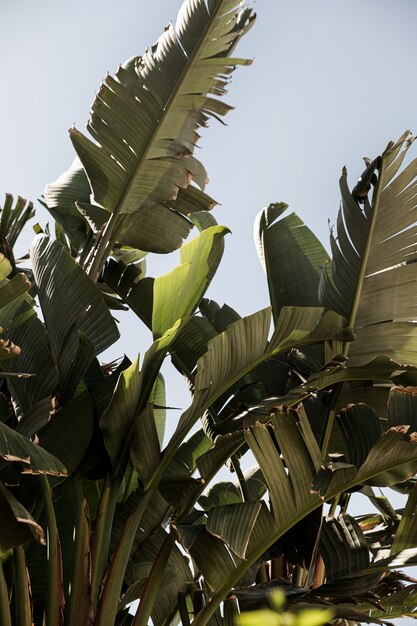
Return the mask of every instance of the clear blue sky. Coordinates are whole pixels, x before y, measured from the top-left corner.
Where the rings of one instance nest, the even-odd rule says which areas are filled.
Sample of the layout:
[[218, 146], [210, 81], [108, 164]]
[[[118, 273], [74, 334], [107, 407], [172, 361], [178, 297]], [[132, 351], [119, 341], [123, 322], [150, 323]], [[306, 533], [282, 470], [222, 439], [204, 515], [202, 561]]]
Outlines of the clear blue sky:
[[[222, 204], [214, 211], [217, 219], [231, 228], [233, 234], [227, 238], [225, 258], [208, 294], [215, 299], [235, 307], [243, 316], [269, 304], [266, 283], [253, 246], [252, 228], [255, 215], [267, 202], [285, 200], [327, 245], [328, 229], [327, 220], [335, 221], [339, 201], [338, 180], [343, 164], [347, 165], [351, 184], [360, 174], [363, 156], [377, 156], [390, 139], [395, 139], [406, 129], [417, 129], [416, 33], [417, 9], [416, 0], [260, 0], [255, 5], [259, 20], [242, 42], [237, 53], [254, 59], [254, 64], [235, 73], [227, 100], [237, 109], [228, 115], [226, 128], [214, 123], [204, 134], [199, 155], [209, 171], [210, 181], [207, 191]], [[0, 162], [0, 192], [9, 192], [37, 200], [44, 188], [69, 166], [74, 154], [66, 131], [73, 123], [83, 131], [96, 90], [106, 72], [114, 73], [118, 64], [154, 42], [168, 21], [174, 20], [181, 1], [107, 0], [21, 0], [17, 2], [2, 2], [0, 50], [1, 78], [0, 118], [2, 122]], [[150, 336], [129, 318], [125, 339], [113, 350], [112, 355], [143, 353]], [[170, 383], [168, 403], [185, 407], [188, 398], [181, 381]], [[175, 264], [169, 257], [149, 264], [152, 273], [162, 273]], [[47, 218], [40, 212], [38, 218], [43, 224]]]

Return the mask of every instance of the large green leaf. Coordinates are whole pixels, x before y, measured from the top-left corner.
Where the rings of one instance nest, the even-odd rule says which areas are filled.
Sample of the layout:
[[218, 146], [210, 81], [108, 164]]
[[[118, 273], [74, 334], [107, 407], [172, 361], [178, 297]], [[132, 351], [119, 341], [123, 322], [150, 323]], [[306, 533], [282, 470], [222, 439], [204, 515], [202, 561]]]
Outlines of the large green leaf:
[[[40, 304], [49, 336], [50, 348], [59, 372], [62, 387], [70, 397], [78, 373], [81, 377], [89, 363], [85, 361], [81, 337], [81, 333], [93, 347], [92, 359], [93, 354], [99, 354], [115, 342], [119, 335], [117, 327], [97, 288], [61, 244], [44, 235], [38, 235], [32, 245], [31, 254], [34, 278], [38, 288]], [[70, 380], [71, 384], [67, 390]]]
[[220, 262], [224, 247], [223, 238], [230, 231], [222, 226], [214, 226], [200, 233], [198, 237], [183, 245], [180, 252], [180, 265], [169, 273], [155, 279], [154, 286], [152, 325], [154, 337], [159, 337], [167, 330], [172, 327], [177, 320], [189, 316], [194, 311], [207, 288]]
[[[12, 271], [12, 265], [4, 256], [0, 254], [0, 326], [12, 334], [14, 344], [26, 346], [23, 351], [16, 347], [9, 355], [18, 357], [10, 360], [2, 368], [4, 377], [6, 372], [17, 375], [8, 383], [14, 401], [20, 413], [20, 417], [30, 409], [40, 400], [51, 394], [56, 388], [58, 382], [56, 369], [52, 360], [49, 348], [49, 339], [43, 324], [36, 316], [33, 299], [26, 293], [30, 287], [30, 283], [23, 274], [16, 274], [10, 281], [7, 277]], [[7, 357], [5, 341], [1, 339], [0, 348], [0, 356]], [[25, 376], [16, 376], [23, 372]]]
[[130, 450], [130, 454], [133, 465], [138, 474], [139, 479], [143, 482], [147, 482], [158, 467], [160, 460], [160, 445], [155, 422], [154, 412], [152, 404], [148, 403], [133, 422], [132, 439]]
[[207, 529], [212, 535], [220, 537], [229, 547], [232, 551], [240, 557], [245, 558], [251, 534], [262, 506], [262, 502], [256, 501], [254, 502], [240, 502], [213, 507], [209, 512], [207, 522]]
[[266, 206], [258, 215], [255, 221], [254, 230], [255, 241], [259, 257], [267, 277], [271, 304], [273, 309], [274, 319], [278, 317], [280, 309], [284, 306], [319, 306], [318, 288], [323, 264], [328, 260], [328, 255], [319, 241], [295, 213], [281, 217], [288, 207], [285, 203], [274, 203]]
[[[272, 421], [272, 431], [268, 425], [257, 424], [247, 431], [246, 437], [251, 448], [267, 481], [272, 510], [276, 526], [285, 527], [291, 519], [297, 516], [297, 511], [309, 507], [312, 503], [317, 502], [315, 495], [311, 493], [310, 487], [314, 474], [320, 467], [320, 451], [315, 441], [309, 440], [309, 446], [306, 445], [305, 436], [301, 427], [301, 422], [297, 423], [293, 414], [281, 412], [275, 415]], [[305, 416], [300, 416], [305, 430], [308, 426]]]
[[23, 301], [16, 317], [13, 321], [13, 337], [16, 342], [24, 347], [17, 359], [7, 362], [6, 370], [17, 373], [24, 372], [33, 375], [27, 379], [14, 379], [8, 384], [14, 398], [24, 415], [33, 410], [34, 405], [41, 402], [55, 392], [58, 385], [58, 373], [50, 352], [49, 337], [44, 325], [34, 312], [33, 303]]
[[[400, 171], [401, 165], [412, 142], [412, 136], [406, 131], [395, 144], [391, 142], [381, 156], [368, 166], [354, 190], [350, 192], [347, 183], [347, 177], [345, 169], [340, 180], [342, 203], [337, 223], [337, 237], [330, 235], [333, 258], [330, 268], [324, 267], [320, 288], [320, 298], [323, 305], [344, 315], [356, 332], [356, 341], [349, 346], [349, 356], [352, 366], [362, 364], [379, 355], [385, 355], [401, 363], [417, 363], [417, 328], [414, 322], [417, 296], [413, 286], [417, 278], [417, 250], [415, 239], [417, 228], [417, 219], [415, 190], [417, 186], [417, 159], [413, 160], [406, 168]], [[367, 193], [372, 184], [376, 185], [370, 205], [367, 200]], [[365, 200], [365, 211], [359, 204]]]
[[113, 396], [100, 420], [100, 427], [103, 432], [106, 449], [115, 468], [119, 459], [120, 451], [125, 444], [126, 438], [131, 427], [132, 421], [137, 411], [137, 406], [139, 401], [141, 389], [139, 358], [137, 358], [129, 367], [122, 372], [117, 383]]
[[227, 113], [230, 107], [213, 97], [224, 93], [228, 77], [237, 65], [250, 63], [241, 59], [227, 57], [253, 21], [251, 11], [234, 12], [238, 10], [238, 1], [220, 0], [207, 4], [202, 0], [194, 1], [186, 0], [178, 16], [176, 26], [170, 25], [152, 48], [148, 49], [142, 57], [133, 58], [120, 67], [115, 78], [107, 75], [93, 104], [88, 129], [96, 144], [74, 128], [70, 130], [71, 139], [87, 173], [95, 201], [113, 214], [105, 233], [105, 240], [118, 239], [123, 228], [130, 234], [132, 220], [124, 220], [124, 214], [137, 213], [133, 221], [142, 220], [147, 237], [139, 242], [130, 241], [130, 245], [144, 249], [167, 252], [180, 246], [183, 239], [188, 234], [191, 224], [179, 211], [178, 205], [172, 211], [170, 203], [177, 199], [179, 189], [188, 187], [192, 179], [203, 188], [207, 178], [204, 168], [193, 155], [198, 127], [205, 126], [210, 116], [218, 117]]
[[346, 457], [349, 462], [359, 467], [363, 463], [372, 447], [377, 441], [382, 434], [381, 424], [378, 416], [372, 407], [366, 404], [363, 403], [359, 404], [351, 404], [337, 416], [337, 422], [346, 444]]

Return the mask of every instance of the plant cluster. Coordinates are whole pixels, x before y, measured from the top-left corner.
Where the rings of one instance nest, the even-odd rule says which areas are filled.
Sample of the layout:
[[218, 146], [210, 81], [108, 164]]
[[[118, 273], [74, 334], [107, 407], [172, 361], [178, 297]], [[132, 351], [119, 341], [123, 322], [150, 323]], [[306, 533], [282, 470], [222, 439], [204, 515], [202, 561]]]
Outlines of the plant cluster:
[[[247, 317], [204, 297], [221, 260], [227, 228], [217, 224], [210, 212], [216, 203], [205, 193], [206, 171], [194, 155], [199, 129], [231, 108], [221, 100], [235, 67], [250, 62], [232, 55], [239, 40], [254, 23], [253, 11], [234, 0], [185, 0], [176, 21], [143, 56], [130, 59], [104, 81], [92, 106], [87, 137], [74, 128], [69, 133], [77, 155], [70, 169], [46, 187], [42, 202], [55, 221], [54, 231], [37, 226], [28, 269], [12, 252], [17, 238], [34, 213], [33, 204], [7, 195], [0, 214], [0, 536], [0, 624], [64, 626], [165, 625], [250, 624], [263, 619], [272, 624], [306, 624], [308, 619], [382, 623], [392, 617], [416, 614], [417, 583], [400, 569], [417, 563], [416, 475], [417, 471], [417, 289], [417, 159], [403, 166], [413, 140], [408, 132], [368, 163], [360, 180], [350, 191], [345, 168], [340, 179], [341, 201], [335, 232], [330, 232], [332, 259], [314, 235], [284, 203], [268, 204], [256, 218], [256, 246], [267, 277], [271, 305]], [[113, 311], [129, 309], [152, 331], [153, 342], [141, 359], [102, 363], [98, 356], [117, 341], [119, 334]], [[167, 354], [192, 389], [192, 402], [179, 419], [173, 435], [164, 443], [167, 398], [160, 369]], [[147, 253], [169, 253], [180, 248], [180, 264], [168, 274], [155, 278], [145, 275]], [[348, 512], [352, 492], [358, 492], [372, 504], [374, 512], [356, 517]], [[404, 510], [395, 510], [379, 487], [391, 487], [408, 496]], [[211, 482], [226, 463], [237, 481]], [[250, 449], [258, 465], [244, 472], [240, 459]], [[200, 234], [185, 242], [193, 226]], [[278, 612], [265, 611], [271, 598]]]

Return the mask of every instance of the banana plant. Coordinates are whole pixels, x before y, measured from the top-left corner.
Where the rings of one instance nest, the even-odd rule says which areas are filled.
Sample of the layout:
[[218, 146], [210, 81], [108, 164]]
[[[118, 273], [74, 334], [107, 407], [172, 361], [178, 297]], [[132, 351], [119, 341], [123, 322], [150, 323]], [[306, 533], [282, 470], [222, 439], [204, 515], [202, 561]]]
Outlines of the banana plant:
[[[407, 133], [368, 166], [351, 193], [344, 170], [341, 179], [342, 203], [337, 222], [337, 237], [331, 234], [332, 261], [314, 235], [281, 203], [270, 205], [257, 217], [257, 247], [267, 276], [272, 306], [245, 317], [204, 297], [221, 259], [228, 230], [207, 213], [216, 204], [204, 191], [207, 173], [194, 154], [199, 129], [231, 109], [220, 100], [235, 67], [249, 62], [229, 55], [255, 19], [251, 10], [235, 0], [185, 0], [177, 20], [144, 55], [127, 61], [113, 77], [106, 77], [93, 104], [86, 137], [74, 128], [69, 131], [77, 156], [70, 169], [45, 189], [43, 201], [57, 223], [55, 238], [39, 229], [31, 250], [31, 271], [19, 274], [11, 252], [18, 233], [32, 214], [32, 205], [7, 199], [0, 220], [4, 257], [0, 257], [0, 323], [7, 337], [0, 344], [1, 393], [0, 398], [0, 482], [1, 514], [0, 621], [51, 626], [83, 624], [95, 626], [185, 624], [234, 623], [240, 610], [260, 607], [277, 587], [283, 590], [289, 610], [296, 612], [330, 606], [334, 618], [385, 624], [384, 615], [412, 614], [416, 585], [397, 569], [417, 562], [414, 477], [417, 471], [414, 404], [417, 375], [413, 294], [416, 163], [400, 168], [413, 139]], [[153, 333], [153, 343], [141, 358], [102, 365], [99, 357], [119, 336], [112, 308], [131, 308]], [[167, 403], [159, 367], [168, 354], [192, 387], [193, 397], [164, 448], [163, 434]], [[145, 253], [166, 253], [180, 247], [180, 264], [167, 275], [155, 278], [145, 276]], [[355, 519], [348, 511], [351, 491], [359, 491], [378, 511]], [[397, 511], [375, 489], [390, 486], [408, 493], [406, 508]], [[209, 485], [226, 462], [238, 479]], [[238, 458], [249, 448], [258, 466], [244, 473]], [[184, 244], [194, 224], [200, 233]], [[328, 514], [323, 517], [323, 503], [330, 503]], [[128, 606], [139, 598], [135, 611]]]

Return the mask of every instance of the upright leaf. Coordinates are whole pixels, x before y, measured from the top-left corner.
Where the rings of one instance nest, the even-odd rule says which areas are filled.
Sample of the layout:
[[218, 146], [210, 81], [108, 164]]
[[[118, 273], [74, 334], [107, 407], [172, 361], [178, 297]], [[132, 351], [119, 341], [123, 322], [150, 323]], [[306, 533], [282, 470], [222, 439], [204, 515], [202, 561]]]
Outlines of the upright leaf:
[[[191, 224], [181, 213], [181, 206], [170, 204], [177, 200], [179, 189], [186, 189], [193, 179], [202, 188], [208, 179], [203, 166], [193, 155], [199, 128], [206, 125], [209, 118], [223, 116], [231, 108], [213, 97], [224, 93], [228, 78], [236, 66], [250, 62], [228, 56], [242, 35], [251, 25], [253, 17], [250, 11], [238, 11], [238, 1], [220, 0], [207, 4], [202, 0], [186, 0], [178, 16], [176, 26], [170, 25], [152, 48], [141, 57], [133, 58], [120, 67], [115, 78], [107, 75], [93, 104], [88, 129], [96, 144], [73, 128], [70, 132], [72, 141], [89, 179], [95, 201], [112, 213], [105, 235], [106, 242], [115, 239], [125, 243], [122, 231], [128, 236], [137, 233], [141, 240], [129, 241], [129, 245], [143, 249], [165, 252], [178, 248], [190, 230]], [[136, 213], [134, 220], [124, 219], [123, 215]], [[139, 220], [142, 224], [140, 229], [134, 226]]]
[[282, 306], [319, 306], [318, 289], [322, 267], [329, 257], [319, 241], [295, 213], [283, 216], [288, 207], [285, 203], [274, 203], [266, 206], [257, 216], [254, 226], [254, 236], [259, 258], [267, 277], [271, 304], [276, 321]]
[[[345, 168], [340, 179], [342, 202], [337, 222], [337, 238], [331, 233], [331, 245], [333, 257], [330, 267], [324, 267], [320, 287], [320, 298], [323, 305], [344, 315], [356, 332], [356, 341], [349, 346], [350, 364], [362, 364], [379, 355], [385, 355], [402, 363], [416, 364], [417, 328], [414, 322], [417, 302], [416, 291], [412, 287], [417, 278], [417, 248], [415, 237], [417, 230], [417, 159], [413, 160], [406, 168], [400, 171], [400, 167], [413, 140], [409, 132], [405, 132], [396, 143], [390, 142], [383, 153], [368, 166], [354, 190], [350, 192]], [[375, 189], [368, 211], [362, 211], [361, 204], [366, 198], [372, 183]]]
[[154, 337], [159, 337], [167, 330], [172, 327], [177, 320], [189, 316], [194, 311], [211, 281], [220, 261], [224, 247], [223, 238], [229, 230], [222, 226], [214, 226], [205, 230], [195, 239], [182, 246], [180, 253], [181, 264], [172, 271], [156, 279], [154, 283], [153, 311], [152, 316], [152, 328]]

